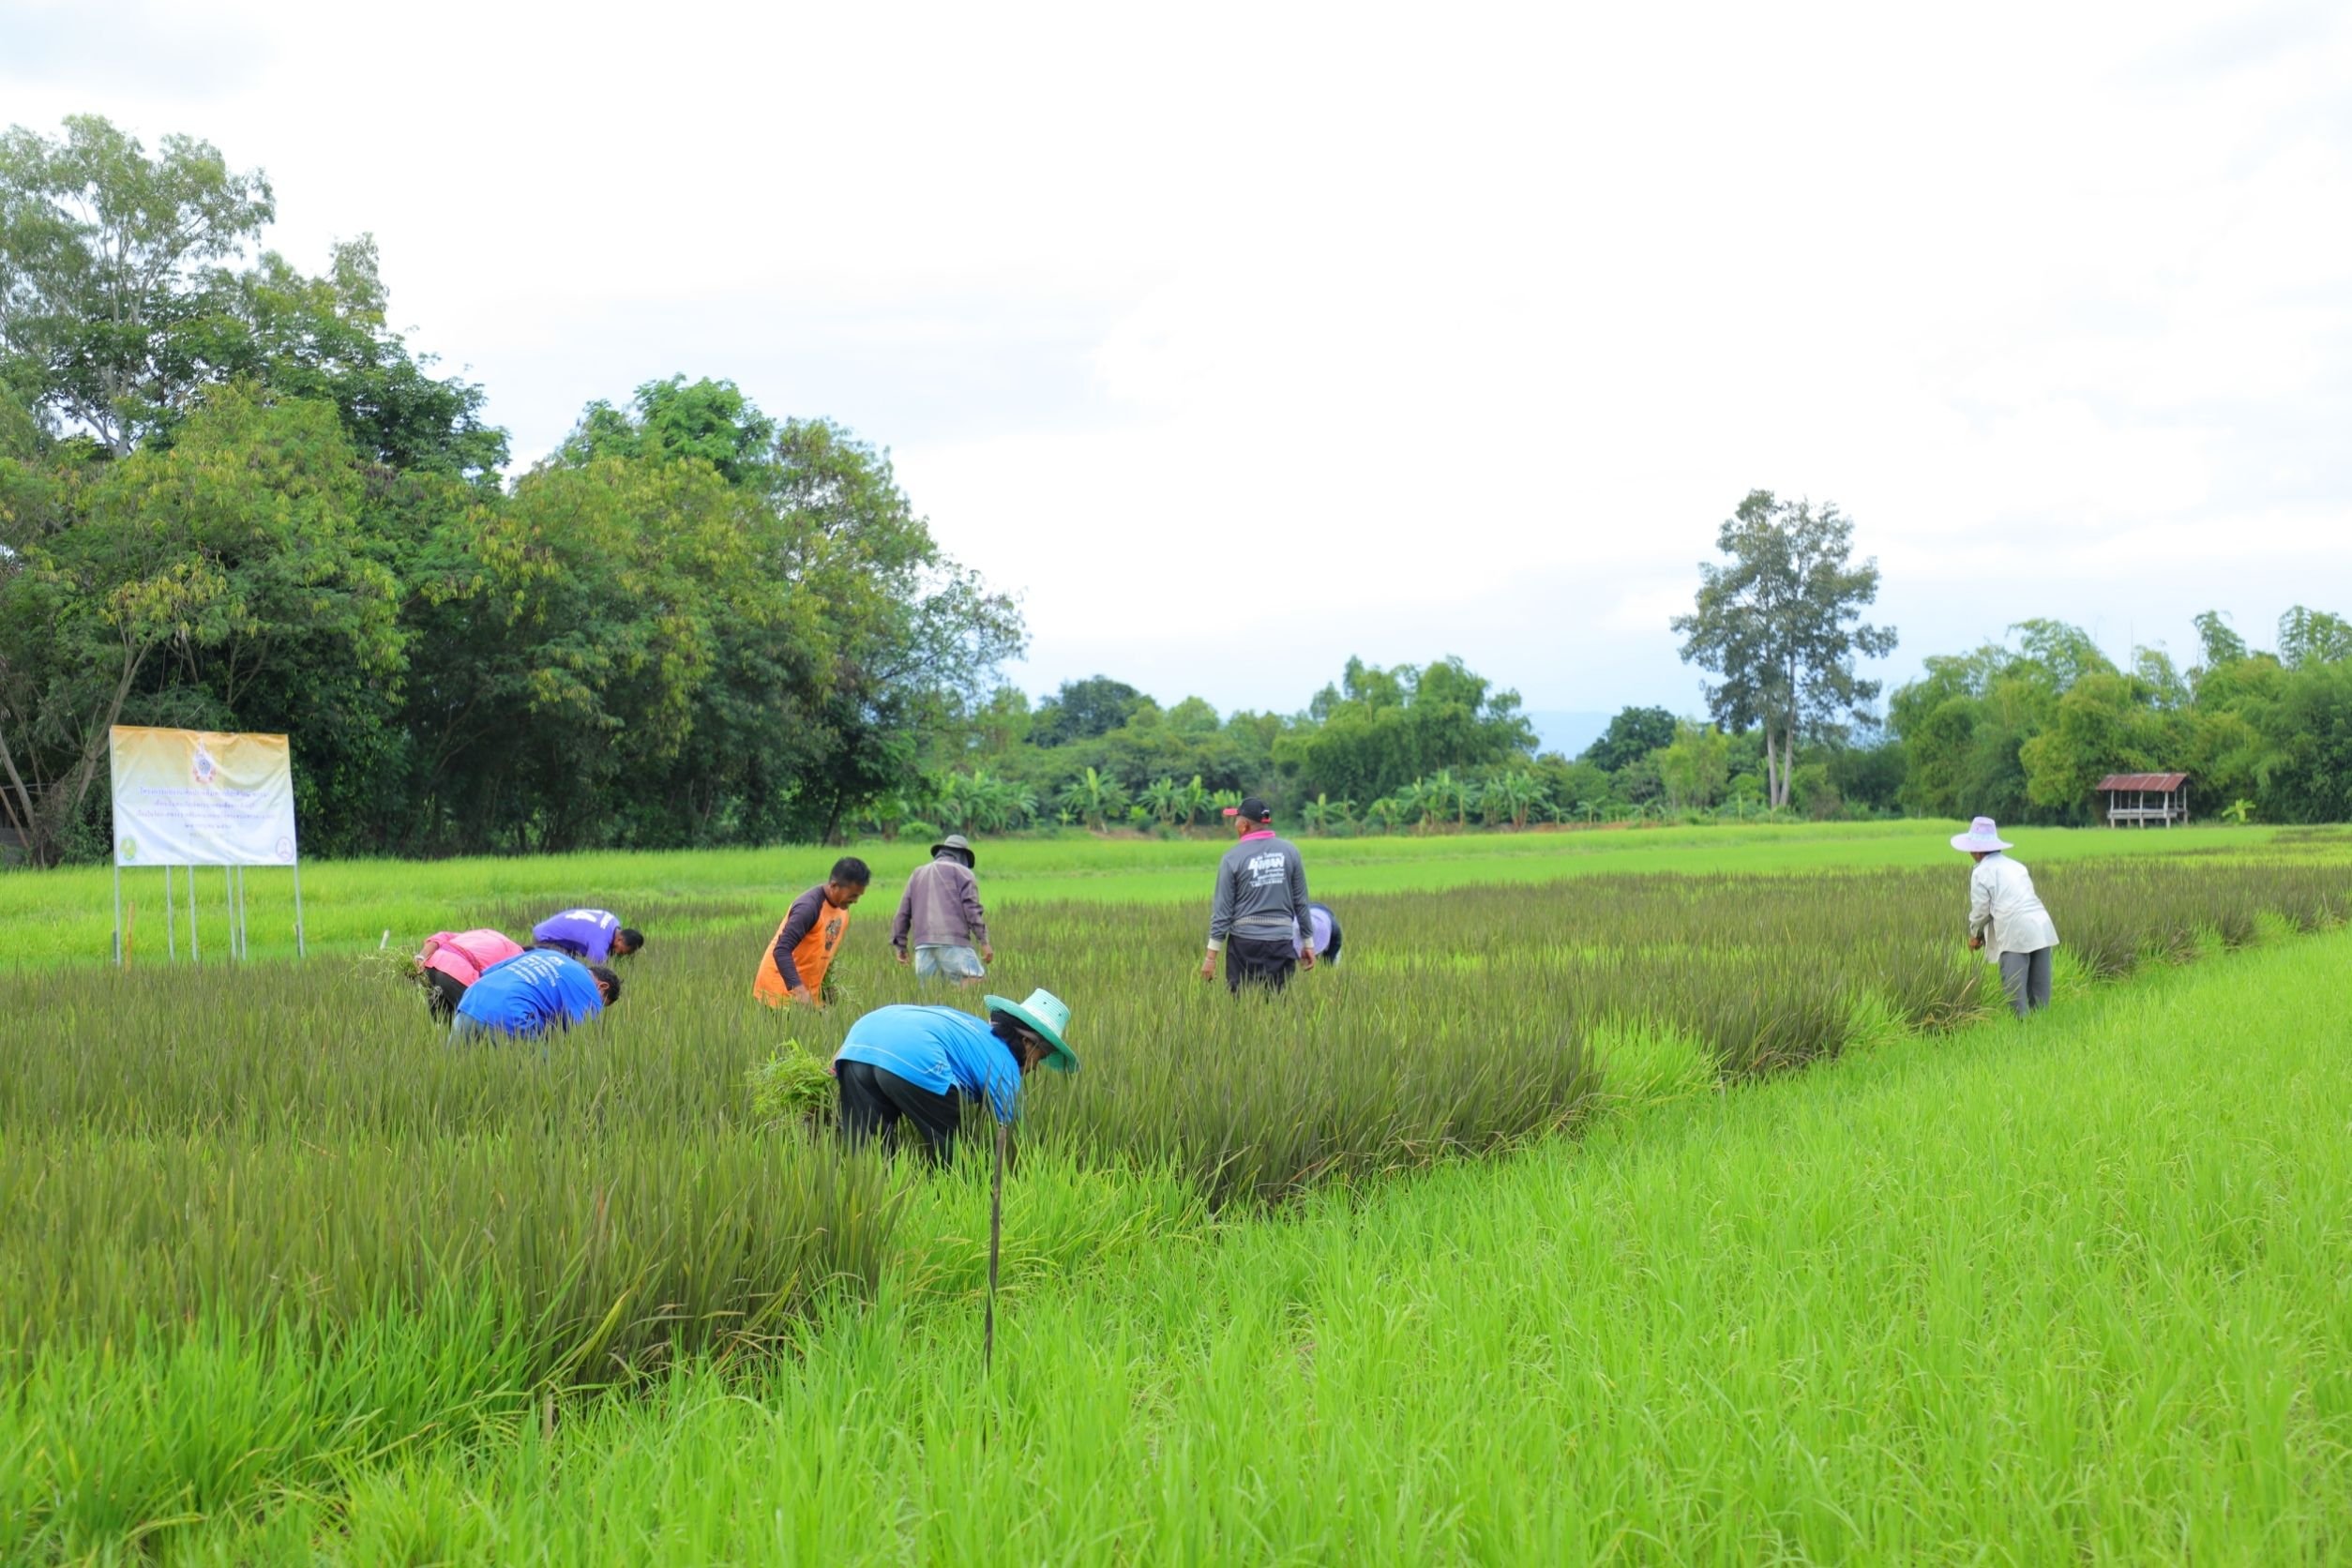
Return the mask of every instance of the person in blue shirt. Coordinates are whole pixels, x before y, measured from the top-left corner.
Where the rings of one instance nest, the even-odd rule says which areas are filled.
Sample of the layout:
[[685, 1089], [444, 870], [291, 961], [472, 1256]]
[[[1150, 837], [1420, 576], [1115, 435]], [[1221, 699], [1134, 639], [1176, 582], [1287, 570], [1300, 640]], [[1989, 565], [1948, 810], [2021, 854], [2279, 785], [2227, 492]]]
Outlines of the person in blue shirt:
[[985, 1100], [1001, 1123], [1016, 1120], [1023, 1077], [1041, 1062], [1058, 1072], [1075, 1072], [1078, 1063], [1064, 1039], [1070, 1009], [1051, 993], [1039, 988], [1022, 1003], [994, 994], [984, 997], [987, 1019], [947, 1006], [894, 1004], [868, 1013], [852, 1024], [830, 1066], [837, 1079], [842, 1138], [854, 1146], [907, 1122], [923, 1138], [926, 1159], [937, 1166], [951, 1157], [960, 1120], [959, 1097]]
[[620, 997], [620, 981], [610, 968], [587, 965], [565, 954], [550, 949], [532, 949], [487, 968], [458, 1000], [450, 1036], [452, 1043], [482, 1035], [529, 1037], [590, 1020]]

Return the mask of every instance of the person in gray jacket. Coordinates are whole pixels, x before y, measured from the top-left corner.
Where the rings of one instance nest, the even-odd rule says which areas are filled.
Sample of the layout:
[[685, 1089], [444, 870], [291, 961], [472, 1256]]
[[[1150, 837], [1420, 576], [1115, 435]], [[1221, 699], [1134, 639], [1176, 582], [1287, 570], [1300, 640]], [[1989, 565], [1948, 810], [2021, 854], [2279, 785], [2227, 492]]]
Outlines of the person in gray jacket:
[[980, 983], [994, 957], [974, 873], [976, 855], [963, 835], [951, 834], [931, 848], [932, 859], [911, 875], [894, 919], [890, 939], [901, 965], [912, 960], [918, 979], [944, 978], [967, 987]]
[[1228, 988], [1237, 995], [1245, 985], [1274, 991], [1283, 990], [1296, 967], [1314, 967], [1316, 952], [1299, 942], [1299, 933], [1311, 928], [1312, 916], [1302, 856], [1294, 844], [1274, 834], [1271, 808], [1255, 795], [1226, 810], [1239, 836], [1219, 865], [1201, 977], [1214, 980], [1219, 953], [1223, 952]]

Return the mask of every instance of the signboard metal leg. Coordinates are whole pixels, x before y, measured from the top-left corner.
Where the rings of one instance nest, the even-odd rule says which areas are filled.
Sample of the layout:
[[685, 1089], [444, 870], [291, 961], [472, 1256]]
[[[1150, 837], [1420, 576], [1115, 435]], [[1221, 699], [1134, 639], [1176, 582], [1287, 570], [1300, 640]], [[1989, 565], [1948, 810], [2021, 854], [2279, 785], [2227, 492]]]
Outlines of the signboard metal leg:
[[249, 931], [247, 921], [247, 911], [244, 868], [241, 865], [235, 870], [235, 879], [238, 931], [239, 935], [239, 955], [241, 958], [249, 958]]
[[113, 872], [114, 914], [113, 957], [119, 968], [124, 962], [124, 949], [122, 921], [122, 904], [120, 865], [118, 860]]
[[166, 908], [167, 960], [176, 963], [176, 917], [173, 898], [172, 868], [168, 863], [163, 867]]
[[294, 921], [298, 957], [307, 957], [307, 947], [305, 940], [299, 874], [299, 864], [297, 859], [292, 866], [294, 912]]
[[196, 886], [197, 882], [196, 867], [190, 866], [188, 869], [187, 883], [190, 938], [191, 963], [201, 965], [201, 957], [198, 927]]

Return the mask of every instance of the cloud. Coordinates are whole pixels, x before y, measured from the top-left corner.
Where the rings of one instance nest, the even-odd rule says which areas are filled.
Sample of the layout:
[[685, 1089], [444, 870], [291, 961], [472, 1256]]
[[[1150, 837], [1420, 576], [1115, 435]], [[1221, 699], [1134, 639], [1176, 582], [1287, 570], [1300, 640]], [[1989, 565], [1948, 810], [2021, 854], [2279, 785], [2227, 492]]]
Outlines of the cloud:
[[273, 174], [288, 253], [315, 262], [331, 235], [376, 232], [400, 320], [483, 382], [522, 455], [546, 450], [587, 401], [675, 372], [730, 376], [775, 413], [838, 416], [882, 445], [950, 550], [1028, 596], [1034, 682], [1106, 671], [1170, 696], [1196, 690], [1225, 706], [1297, 706], [1353, 652], [1386, 663], [1456, 652], [1545, 709], [1696, 700], [1665, 619], [1686, 601], [1719, 521], [1753, 486], [1841, 504], [1887, 574], [1882, 613], [1906, 633], [1893, 670], [2030, 614], [2172, 630], [2225, 589], [2253, 625], [2324, 584], [2352, 497], [2352, 23], [2339, 7], [1980, 7], [1967, 26], [1898, 7], [1472, 9], [1449, 13], [1214, 7], [1183, 20], [1104, 7], [711, 8], [693, 29], [643, 27], [640, 11], [592, 4], [563, 14], [422, 0], [390, 28], [377, 15], [247, 0], [226, 10], [143, 12], [194, 65], [161, 76], [127, 74], [59, 5], [12, 58], [21, 117], [97, 107], [145, 131], [189, 128]]
[[[7, 0], [0, 4], [0, 82], [15, 88], [71, 83], [84, 111], [105, 113], [104, 100], [194, 102], [216, 100], [249, 88], [267, 76], [276, 56], [269, 38], [233, 17], [201, 13], [188, 6], [133, 3], [98, 9], [68, 0]], [[17, 120], [49, 133], [55, 129], [53, 116], [49, 122]]]

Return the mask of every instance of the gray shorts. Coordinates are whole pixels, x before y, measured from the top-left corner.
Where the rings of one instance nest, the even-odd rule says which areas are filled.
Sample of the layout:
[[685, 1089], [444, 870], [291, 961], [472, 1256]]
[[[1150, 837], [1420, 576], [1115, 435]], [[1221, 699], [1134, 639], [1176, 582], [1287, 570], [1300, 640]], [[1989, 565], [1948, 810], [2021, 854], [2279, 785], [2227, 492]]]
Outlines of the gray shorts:
[[969, 945], [918, 944], [912, 950], [913, 970], [917, 977], [922, 979], [940, 978], [959, 981], [984, 979], [986, 972], [977, 951]]

